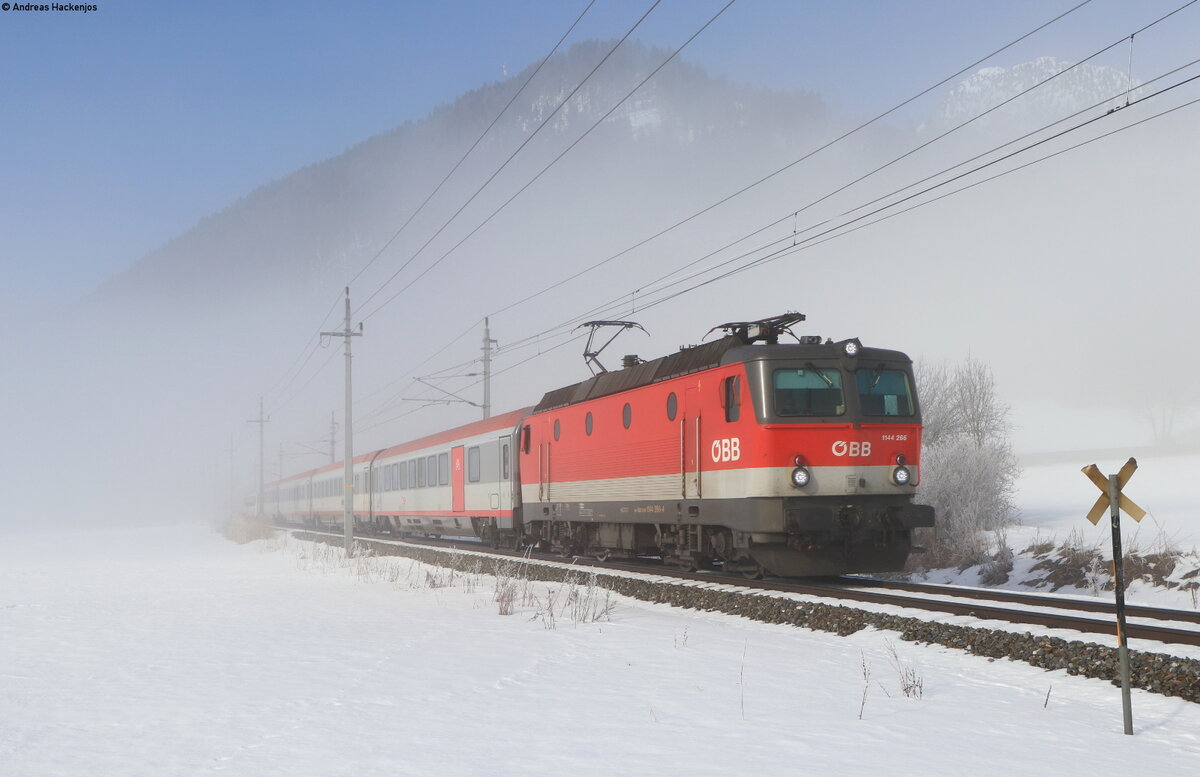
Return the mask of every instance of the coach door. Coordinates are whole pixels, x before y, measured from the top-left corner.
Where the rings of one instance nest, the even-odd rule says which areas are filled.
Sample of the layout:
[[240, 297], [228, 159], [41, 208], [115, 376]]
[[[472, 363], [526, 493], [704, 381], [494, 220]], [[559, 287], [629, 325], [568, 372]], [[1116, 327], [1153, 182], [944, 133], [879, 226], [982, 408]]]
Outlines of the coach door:
[[511, 434], [498, 438], [499, 462], [498, 504], [492, 505], [493, 509], [498, 509], [504, 511], [510, 511], [513, 507], [513, 480], [512, 473], [513, 463]]
[[451, 456], [452, 461], [451, 472], [452, 498], [452, 511], [462, 513], [465, 509], [465, 481], [464, 458], [464, 446], [452, 447]]
[[683, 484], [682, 494], [685, 499], [701, 498], [701, 429], [700, 394], [698, 386], [684, 390], [684, 411], [681, 415], [681, 427], [680, 431]]

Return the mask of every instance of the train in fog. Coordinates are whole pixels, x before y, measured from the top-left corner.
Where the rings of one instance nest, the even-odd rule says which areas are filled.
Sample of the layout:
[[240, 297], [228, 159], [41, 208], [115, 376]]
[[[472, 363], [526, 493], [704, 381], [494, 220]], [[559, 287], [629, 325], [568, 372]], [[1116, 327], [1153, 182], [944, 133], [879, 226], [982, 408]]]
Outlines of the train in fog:
[[[724, 337], [649, 361], [627, 358], [625, 367], [546, 393], [537, 404], [355, 457], [353, 511], [356, 532], [406, 536], [474, 537], [492, 545], [607, 558], [654, 557], [688, 569], [718, 569], [751, 577], [827, 575], [900, 570], [913, 548], [912, 530], [934, 525], [933, 508], [913, 502], [920, 475], [921, 419], [911, 360], [902, 352], [865, 346], [857, 339], [833, 341], [810, 335], [779, 342], [803, 316], [792, 314], [758, 321], [723, 324]], [[291, 476], [267, 485], [263, 512], [286, 524], [313, 527], [343, 526], [344, 464], [337, 463]]]

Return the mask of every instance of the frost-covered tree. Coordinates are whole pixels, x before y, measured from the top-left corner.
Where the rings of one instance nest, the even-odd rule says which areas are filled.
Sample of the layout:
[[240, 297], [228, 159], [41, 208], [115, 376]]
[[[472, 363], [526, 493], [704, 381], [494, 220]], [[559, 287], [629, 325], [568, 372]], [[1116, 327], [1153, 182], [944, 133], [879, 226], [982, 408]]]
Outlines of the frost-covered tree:
[[929, 548], [931, 555], [913, 559], [922, 566], [969, 565], [988, 561], [990, 543], [987, 532], [999, 531], [1016, 522], [1015, 485], [1020, 471], [1009, 440], [1008, 407], [997, 398], [993, 374], [984, 363], [971, 358], [951, 367], [944, 363], [916, 365], [922, 400], [923, 432], [920, 487], [917, 500], [935, 507], [938, 525], [917, 540]]

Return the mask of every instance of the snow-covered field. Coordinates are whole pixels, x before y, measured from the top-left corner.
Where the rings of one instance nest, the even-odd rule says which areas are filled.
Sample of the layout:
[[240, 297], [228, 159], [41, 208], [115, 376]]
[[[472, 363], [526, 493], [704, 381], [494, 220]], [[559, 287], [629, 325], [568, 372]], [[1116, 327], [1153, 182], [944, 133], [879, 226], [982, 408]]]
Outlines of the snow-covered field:
[[[1090, 459], [1024, 467], [1017, 495], [1021, 524], [1007, 530], [1007, 545], [1015, 552], [1014, 567], [1005, 588], [1030, 591], [1028, 583], [1045, 577], [1046, 571], [1033, 568], [1041, 559], [1024, 552], [1032, 546], [1050, 543], [1096, 551], [1105, 561], [1112, 561], [1111, 524], [1107, 512], [1095, 526], [1084, 517], [1101, 492], [1081, 473], [1082, 466], [1095, 462], [1105, 474], [1117, 472], [1126, 460], [1102, 460], [1094, 462]], [[1200, 472], [1200, 457], [1194, 456], [1154, 457], [1139, 461], [1139, 466], [1124, 492], [1149, 513], [1140, 523], [1121, 514], [1123, 552], [1144, 555], [1171, 549], [1179, 555], [1173, 572], [1167, 579], [1177, 584], [1196, 580], [1200, 562], [1200, 494], [1195, 473]], [[1193, 610], [1200, 606], [1193, 590], [1178, 587], [1173, 589], [1134, 579], [1129, 582], [1127, 600], [1134, 603]], [[1108, 565], [1097, 565], [1091, 585], [1069, 586], [1059, 589], [1058, 593], [1112, 598], [1112, 592], [1101, 590], [1098, 585], [1110, 580]], [[931, 571], [929, 581], [973, 585], [979, 584], [979, 567], [961, 571], [955, 569]]]
[[[597, 620], [573, 617], [564, 597], [553, 629], [545, 618], [545, 586], [517, 599], [514, 615], [499, 615], [490, 576], [461, 575], [448, 587], [408, 559], [377, 559], [357, 572], [329, 552], [297, 543], [259, 542], [239, 547], [202, 528], [179, 527], [9, 538], [0, 548], [0, 775], [417, 775], [730, 775], [1028, 774], [1093, 775], [1099, 771], [1151, 774], [1188, 774], [1200, 760], [1200, 705], [1138, 691], [1133, 696], [1136, 737], [1122, 736], [1118, 689], [1106, 683], [899, 641], [894, 634], [868, 630], [846, 637], [619, 599]], [[921, 685], [919, 699], [902, 693], [904, 680]]]

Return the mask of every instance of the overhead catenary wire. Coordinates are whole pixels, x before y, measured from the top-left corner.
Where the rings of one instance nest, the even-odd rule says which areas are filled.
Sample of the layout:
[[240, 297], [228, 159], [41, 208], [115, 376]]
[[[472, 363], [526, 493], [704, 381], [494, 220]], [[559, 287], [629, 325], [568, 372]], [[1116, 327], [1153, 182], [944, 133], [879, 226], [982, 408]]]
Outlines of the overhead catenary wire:
[[320, 333], [340, 301], [343, 299], [340, 291], [314, 332], [306, 341], [305, 345], [296, 359], [275, 385], [283, 387], [277, 389], [273, 388], [267, 393], [273, 397], [270, 408], [273, 413], [281, 404], [279, 399], [299, 376], [308, 362], [315, 353], [320, 341]]
[[[885, 213], [890, 209], [1027, 151], [1113, 115], [1113, 111], [1096, 116], [941, 182], [814, 235], [795, 245], [789, 245], [727, 271], [720, 275], [658, 298], [641, 302], [641, 310], [649, 309], [708, 285], [761, 265], [849, 234], [1018, 171], [1200, 102], [1198, 98], [1046, 155], [892, 213]], [[552, 336], [555, 330], [571, 325], [585, 317], [613, 308], [611, 302], [583, 314], [577, 315], [563, 323], [517, 341], [504, 350], [508, 353], [533, 343], [536, 338]], [[1131, 106], [1143, 102], [1197, 80], [1200, 76], [1194, 76], [1132, 101]], [[790, 234], [760, 246], [722, 264], [758, 253], [774, 244], [792, 240]], [[666, 291], [674, 286], [690, 281], [723, 265], [705, 269], [659, 290]], [[1151, 83], [1200, 61], [1194, 60], [1146, 83]], [[1017, 141], [1008, 141], [991, 150], [1002, 149]], [[844, 215], [861, 210], [865, 205], [848, 210]], [[912, 183], [896, 191], [901, 192], [913, 187]], [[1059, 124], [1066, 119], [1058, 119], [1046, 127]], [[1096, 104], [1101, 105], [1114, 99], [1110, 97]], [[469, 361], [452, 369], [458, 369], [473, 362]], [[964, 164], [960, 163], [947, 169], [952, 170]], [[864, 221], [878, 214], [880, 218]], [[1045, 127], [1023, 137], [1043, 131]], [[626, 294], [616, 300], [624, 301]]]
[[399, 228], [355, 275], [350, 280], [346, 285], [351, 285], [361, 277], [382, 255], [424, 209], [462, 165], [491, 131], [565, 41], [596, 2], [596, 0], [590, 0], [584, 8], [558, 40], [547, 55], [541, 59], [529, 75], [487, 126], [434, 188]]
[[[516, 306], [528, 301], [559, 287], [572, 280], [595, 269], [628, 253], [670, 232], [702, 215], [739, 196], [762, 184], [787, 170], [799, 164], [826, 149], [844, 140], [859, 132], [869, 126], [881, 120], [891, 114], [897, 111], [925, 95], [929, 93], [980, 64], [992, 58], [1006, 50], [1029, 38], [1042, 30], [1050, 26], [1085, 6], [1089, 4], [1092, 0], [1083, 0], [1083, 1], [1075, 5], [1038, 26], [1033, 29], [1014, 39], [986, 55], [980, 58], [951, 74], [945, 77], [908, 98], [900, 102], [888, 109], [878, 114], [872, 118], [860, 124], [854, 128], [846, 132], [834, 139], [811, 151], [797, 159], [761, 178], [710, 205], [686, 218], [679, 221], [631, 246], [585, 269], [549, 286], [522, 299], [503, 307], [491, 314], [493, 316], [511, 309]], [[732, 0], [731, 2], [725, 6], [711, 19], [687, 41], [684, 45], [679, 47], [664, 63], [642, 82], [621, 101], [616, 104], [601, 120], [601, 121], [605, 118], [629, 97], [639, 89], [647, 81], [672, 59], [693, 39], [726, 10], [732, 4]], [[387, 282], [373, 293], [364, 303], [360, 303], [359, 310], [377, 294], [393, 279], [408, 265], [407, 261]], [[521, 193], [557, 161], [559, 160], [556, 158], [545, 168], [510, 199], [509, 202]], [[641, 24], [642, 20], [654, 10], [658, 3], [656, 2], [638, 21], [630, 31], [618, 42], [617, 46], [627, 38], [629, 34]], [[591, 6], [590, 2], [589, 5], [585, 8], [583, 13], [576, 20], [566, 34], [556, 43], [555, 47], [551, 50], [551, 54], [553, 53], [566, 37], [587, 11]], [[453, 247], [451, 248], [449, 252], [438, 260], [435, 265], [443, 259], [460, 245], [467, 239], [486, 224], [486, 221], [477, 227], [465, 238]], [[521, 90], [517, 92], [505, 107], [497, 116], [489, 127], [489, 131], [495, 124], [520, 93]], [[602, 66], [604, 60], [601, 61], [576, 88], [571, 94], [572, 95], [579, 89], [596, 70], [601, 64]], [[403, 288], [395, 295], [383, 304], [388, 304], [397, 297], [401, 293], [412, 285], [412, 282]], [[403, 377], [407, 377], [407, 374], [390, 383], [381, 389], [375, 391], [372, 395], [382, 390], [386, 390], [387, 387], [393, 385], [403, 379]], [[593, 125], [593, 127], [586, 132], [569, 148], [566, 150], [568, 151], [588, 134], [597, 125]], [[507, 206], [508, 202], [506, 202], [498, 210], [488, 217], [488, 222], [502, 209]], [[514, 152], [504, 164], [507, 165], [510, 160], [525, 146], [523, 145]], [[1179, 8], [1167, 15], [1168, 16], [1172, 15], [1193, 2], [1197, 0], [1190, 0], [1192, 1]], [[564, 99], [559, 105], [556, 111], [566, 103], [570, 96], [568, 94], [568, 98]], [[545, 121], [534, 131], [533, 135], [545, 125]], [[538, 69], [548, 60], [550, 55], [548, 55], [538, 67]], [[366, 317], [368, 317], [372, 315], [384, 306], [381, 306], [373, 311]], [[432, 268], [430, 267], [413, 281], [417, 280]], [[1145, 29], [1163, 20], [1159, 19], [1147, 26]], [[460, 160], [458, 165], [454, 165], [456, 170], [461, 163], [462, 159], [466, 159], [466, 154]], [[530, 79], [529, 78], [521, 88], [523, 90], [526, 84], [528, 84]], [[452, 342], [456, 342], [464, 335], [461, 335]], [[411, 371], [414, 372], [419, 369], [419, 365]], [[478, 139], [475, 144], [471, 147], [472, 149], [479, 143]], [[447, 180], [444, 178], [438, 189]], [[361, 275], [362, 271], [360, 271], [358, 275], [355, 276], [356, 279]], [[609, 54], [618, 47], [614, 46], [612, 50], [610, 50]], [[453, 169], [451, 173], [447, 174], [446, 179], [453, 173]], [[532, 138], [532, 134], [526, 141], [526, 143]], [[484, 188], [480, 187], [476, 194]], [[763, 228], [765, 231], [771, 225]], [[565, 151], [559, 156], [565, 155], [566, 151]], [[421, 363], [422, 365], [428, 361], [428, 358], [426, 361]], [[378, 257], [379, 253], [371, 261]], [[531, 76], [536, 74], [536, 70]], [[504, 165], [500, 166], [502, 170]], [[598, 126], [600, 122], [596, 122]], [[482, 139], [482, 134], [479, 139]], [[462, 208], [458, 210], [461, 212]], [[548, 115], [547, 120], [550, 118]], [[469, 154], [470, 150], [466, 153]], [[495, 174], [491, 177], [494, 178]], [[486, 186], [487, 182], [483, 185]], [[488, 180], [492, 180], [490, 177]], [[436, 188], [434, 192], [436, 194]], [[409, 261], [411, 262], [411, 257]]]
[[[933, 174], [829, 218], [794, 231], [721, 262], [716, 267], [741, 259], [780, 243], [787, 242], [829, 223], [834, 220], [880, 202], [1023, 140], [1032, 137], [1065, 121], [1097, 108], [1118, 98], [1121, 94], [1114, 94], [1066, 117], [1058, 119], [1016, 139], [1007, 141], [971, 158], [959, 162]], [[751, 232], [744, 234], [723, 246], [671, 271], [648, 283], [643, 284], [635, 291], [639, 296], [659, 290], [655, 285], [770, 228], [793, 218], [800, 211], [794, 211]], [[607, 302], [576, 315], [561, 324], [539, 332], [531, 337], [544, 336], [558, 328], [573, 325], [587, 318], [613, 310], [615, 306], [620, 306], [630, 294], [624, 293]], [[1195, 59], [1145, 82], [1142, 86], [1154, 83], [1200, 62]], [[522, 339], [511, 342], [509, 348], [519, 345]], [[645, 295], [640, 308], [645, 309]], [[683, 281], [695, 278], [694, 274]], [[712, 267], [699, 273], [708, 272]]]
[[[1200, 103], [1200, 97], [1160, 112], [1028, 162], [898, 211], [829, 238], [838, 237], [916, 209], [1053, 158], [1190, 106]], [[1093, 118], [1004, 156], [872, 211], [832, 228], [809, 239], [813, 241], [889, 209], [983, 169], [1025, 151], [1114, 114], [1115, 111]], [[812, 246], [807, 243], [779, 250], [765, 257], [746, 263], [715, 277], [673, 293], [643, 306], [647, 309], [745, 271], [775, 261], [784, 256]], [[1131, 102], [1130, 107], [1158, 95], [1200, 79], [1197, 75]]]
[[[1177, 8], [1176, 9], [1176, 10], [1168, 14], [1166, 14], [1166, 17], [1161, 18], [1157, 20], [1149, 25], [1146, 25], [1146, 28], [1141, 28], [1143, 29], [1147, 29], [1154, 24], [1156, 24], [1160, 22], [1162, 22], [1163, 18], [1165, 18], [1171, 16], [1172, 16], [1172, 14], [1179, 12], [1177, 11], [1182, 11], [1182, 10], [1190, 5], [1193, 5], [1194, 0], [1193, 1], [1193, 2], [1188, 2], [1188, 4], [1184, 4], [1184, 5]], [[518, 345], [509, 345], [509, 347], [507, 347], [506, 346], [505, 351], [509, 351], [513, 350], [518, 347], [520, 347], [520, 345], [516, 344]], [[542, 332], [541, 332], [539, 336], [545, 336], [546, 334], [547, 331], [552, 331], [553, 330], [549, 330]], [[1054, 78], [1058, 76], [1064, 72], [1067, 72], [1065, 71], [1060, 71], [1060, 73], [1056, 73], [1054, 77], [1050, 77], [1053, 78]], [[1086, 4], [1081, 4], [1079, 6], [1075, 6], [1075, 8], [1071, 8], [1073, 9], [1067, 12], [1073, 11], [1076, 10], [1074, 9]], [[463, 366], [469, 365], [469, 363], [471, 363], [476, 360], [465, 362]], [[794, 215], [794, 213], [790, 213], [786, 218], [792, 218]], [[654, 305], [658, 305], [661, 301], [665, 301], [666, 300], [662, 300], [654, 302]], [[643, 301], [643, 309], [647, 307], [647, 303], [644, 303]], [[841, 224], [843, 225], [840, 225], [839, 229], [845, 227], [845, 224]], [[1057, 124], [1062, 121], [1064, 120], [1058, 120], [1054, 123]], [[502, 308], [499, 312], [503, 312], [504, 310], [509, 308]], [[993, 110], [997, 108], [1001, 106], [997, 106], [993, 108], [991, 109]], [[1007, 144], [1013, 143], [1013, 141], [1009, 141], [1009, 143], [1003, 145], [1009, 145]], [[687, 280], [692, 278], [691, 277], [689, 278], [685, 278], [685, 281], [689, 281]], [[1093, 55], [1089, 58], [1086, 59], [1092, 59], [1094, 55]], [[1082, 64], [1082, 62], [1078, 62], [1080, 63], [1075, 65], [1077, 66], [1080, 64]], [[863, 227], [857, 227], [853, 229], [855, 229], [862, 228]], [[827, 239], [832, 239], [832, 237], [827, 237]], [[912, 184], [907, 186], [913, 186], [913, 183], [910, 183]], [[1026, 165], [1022, 165], [1022, 167], [1026, 167]], [[960, 189], [956, 189], [956, 191], [960, 191]], [[1122, 42], [1124, 39], [1125, 38], [1121, 38]], [[1106, 49], [1102, 49], [1102, 51], [1103, 53], [1103, 50], [1107, 50]], [[822, 233], [822, 235], [826, 234], [827, 233]], [[556, 284], [556, 286], [557, 288], [557, 285], [561, 285], [560, 284]], [[1118, 129], [1118, 131], [1121, 131], [1121, 129]], [[943, 195], [943, 197], [946, 197], [946, 195]], [[861, 204], [859, 207], [863, 207]], [[818, 237], [822, 236], [820, 235], [816, 236]], [[997, 176], [991, 176], [994, 177], [999, 177]], [[674, 296], [679, 296], [677, 295], [671, 295]], [[551, 290], [547, 288], [546, 290]], [[1024, 37], [1028, 37], [1026, 36], [1021, 36]], [[1105, 47], [1108, 48], [1112, 48], [1110, 47]], [[871, 200], [874, 201], [878, 201], [876, 200]], [[938, 198], [936, 199], [940, 199], [942, 198]], [[935, 200], [931, 200], [929, 201], [933, 201]], [[713, 254], [709, 254], [707, 255], [711, 255]], [[751, 263], [751, 267], [753, 263]], [[1024, 92], [1021, 93], [1024, 94]], [[811, 228], [812, 227], [808, 228], [811, 229]], [[821, 241], [824, 242], [824, 240]], [[1060, 18], [1062, 17], [1057, 17]], [[1086, 61], [1088, 60], [1083, 60]], [[1044, 83], [1046, 82], [1041, 82]], [[1104, 101], [1107, 102], [1109, 101]], [[961, 164], [963, 163], [958, 163]], [[924, 179], [927, 180], [929, 179]], [[881, 198], [876, 198], [879, 199]], [[912, 209], [907, 209], [910, 210]], [[696, 276], [691, 276], [694, 277]], [[424, 363], [426, 362], [421, 362]]]
[[[490, 214], [484, 220], [402, 288], [363, 317], [364, 321], [370, 318], [392, 302], [437, 266], [490, 222], [564, 157], [659, 72], [722, 15], [737, 0], [729, 0], [690, 37], [673, 51], [669, 56], [576, 139]], [[395, 274], [384, 283], [384, 287], [395, 278]]]
[[[589, 0], [585, 7], [556, 42], [547, 55], [542, 59], [489, 124], [410, 216], [360, 270], [344, 286], [350, 286], [373, 264], [400, 235], [441, 189], [494, 127], [575, 29], [597, 0]], [[281, 404], [278, 400], [298, 377], [314, 354], [319, 334], [342, 299], [340, 291], [318, 326], [314, 335], [307, 340], [300, 353], [268, 394], [277, 398], [272, 401], [272, 411]]]
[[[655, 307], [703, 287], [786, 256], [847, 235], [952, 196], [1119, 133], [1180, 110], [1200, 103], [1200, 97], [1189, 101], [1086, 140], [978, 181], [973, 182], [925, 201], [919, 202], [899, 211], [882, 215], [877, 219], [858, 224], [849, 229], [832, 234], [815, 236], [809, 242], [787, 247], [767, 256], [733, 269], [718, 277], [709, 279], [641, 306], [643, 310]], [[583, 335], [577, 335], [494, 373], [501, 374], [566, 345], [583, 339]], [[393, 417], [368, 425], [365, 429], [372, 429], [416, 413], [425, 406], [421, 406]], [[1164, 92], [1200, 78], [1195, 76], [1157, 93]], [[849, 223], [853, 223], [894, 206], [893, 203]], [[843, 230], [846, 225], [841, 225], [834, 230]], [[467, 387], [478, 385], [479, 380]]]
[[962, 68], [825, 143], [705, 207], [620, 251], [607, 257], [544, 288], [492, 312], [489, 316], [494, 316], [537, 298], [640, 248], [754, 189], [826, 150], [846, 140], [986, 61], [996, 56], [1089, 4], [1093, 0], [1084, 0], [1055, 17]]
[[[663, 0], [656, 0], [643, 14], [609, 50], [584, 78], [575, 86], [508, 157], [440, 227], [372, 293], [358, 305], [354, 312], [356, 316], [416, 259], [455, 220], [540, 132], [560, 110], [564, 108], [576, 94], [620, 47], [658, 6]], [[361, 317], [365, 321], [374, 313]]]

